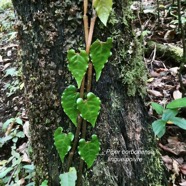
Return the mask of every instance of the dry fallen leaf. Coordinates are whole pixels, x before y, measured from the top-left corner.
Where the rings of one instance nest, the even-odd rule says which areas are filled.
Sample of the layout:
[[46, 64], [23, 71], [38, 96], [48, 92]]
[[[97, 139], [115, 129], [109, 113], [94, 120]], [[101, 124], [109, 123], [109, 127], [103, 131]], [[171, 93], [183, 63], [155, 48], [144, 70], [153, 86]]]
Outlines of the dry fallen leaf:
[[29, 121], [26, 121], [23, 126], [23, 131], [25, 135], [29, 138], [30, 138], [29, 131]]
[[148, 88], [147, 92], [152, 95], [156, 97], [163, 97], [162, 93], [158, 91], [154, 90], [149, 90]]
[[180, 184], [180, 186], [186, 186], [186, 181], [183, 182], [178, 184]]
[[179, 175], [179, 171], [180, 171], [178, 162], [173, 159], [173, 172], [177, 175]]
[[173, 75], [174, 76], [178, 73], [179, 67], [172, 67], [174, 68], [170, 68], [169, 70], [172, 76]]
[[182, 174], [186, 175], [186, 162], [184, 165], [183, 163], [180, 167], [180, 171], [181, 169]]
[[182, 98], [182, 94], [179, 90], [175, 90], [173, 93], [173, 98], [176, 99]]
[[24, 153], [22, 157], [22, 162], [31, 163], [31, 161], [27, 154], [28, 153]]
[[166, 156], [162, 156], [162, 159], [165, 164], [165, 166], [166, 166], [168, 170], [172, 170], [173, 166], [172, 164], [173, 162], [172, 158], [170, 158], [167, 154]]

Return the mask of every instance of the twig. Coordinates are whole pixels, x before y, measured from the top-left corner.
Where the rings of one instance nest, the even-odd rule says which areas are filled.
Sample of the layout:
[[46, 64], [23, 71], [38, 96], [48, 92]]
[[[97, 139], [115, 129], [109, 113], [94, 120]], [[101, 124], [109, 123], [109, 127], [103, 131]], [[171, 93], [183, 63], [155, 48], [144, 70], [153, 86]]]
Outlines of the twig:
[[179, 0], [177, 0], [178, 12], [178, 17], [179, 27], [181, 31], [182, 42], [183, 48], [183, 55], [182, 60], [180, 65], [179, 74], [179, 78], [181, 90], [183, 95], [185, 95], [186, 91], [186, 90], [183, 83], [182, 78], [182, 73], [184, 69], [184, 64], [186, 64], [186, 47], [185, 36], [185, 32], [183, 28], [183, 25], [181, 19], [181, 1]]

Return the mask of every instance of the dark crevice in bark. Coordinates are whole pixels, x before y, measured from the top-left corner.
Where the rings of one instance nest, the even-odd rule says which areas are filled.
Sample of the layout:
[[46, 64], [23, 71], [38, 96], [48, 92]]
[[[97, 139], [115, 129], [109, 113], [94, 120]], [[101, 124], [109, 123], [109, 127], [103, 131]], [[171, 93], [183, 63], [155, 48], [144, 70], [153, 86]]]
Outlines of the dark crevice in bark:
[[[36, 3], [32, 1], [19, 1], [13, 0], [15, 8], [22, 23], [18, 26], [21, 45], [23, 52], [23, 67], [27, 101], [27, 107], [29, 111], [29, 115], [32, 140], [33, 156], [34, 162], [36, 166], [36, 185], [40, 185], [44, 179], [49, 179], [49, 186], [55, 186], [59, 185], [59, 174], [62, 173], [66, 165], [61, 163], [58, 155], [53, 144], [53, 132], [58, 126], [62, 126], [66, 132], [75, 130], [73, 126], [61, 108], [61, 94], [69, 84], [76, 84], [67, 69], [66, 53], [68, 49], [73, 48], [77, 50], [79, 47], [84, 48], [84, 35], [82, 25], [82, 1], [40, 1]], [[114, 40], [112, 52], [114, 53], [103, 70], [100, 80], [95, 83], [95, 73], [93, 76], [93, 85], [92, 91], [102, 100], [101, 111], [96, 126], [92, 131], [88, 128], [87, 139], [93, 134], [98, 134], [101, 142], [101, 151], [99, 156], [92, 169], [86, 170], [87, 173], [84, 178], [84, 185], [113, 186], [154, 185], [158, 186], [162, 178], [158, 175], [163, 175], [161, 165], [150, 160], [159, 160], [159, 156], [155, 152], [154, 156], [141, 156], [143, 162], [127, 162], [125, 158], [136, 157], [134, 154], [129, 155], [120, 153], [124, 151], [144, 149], [150, 150], [151, 149], [156, 150], [154, 140], [148, 127], [148, 118], [142, 101], [139, 96], [131, 97], [127, 96], [127, 87], [122, 82], [121, 76], [122, 68], [129, 62], [129, 56], [124, 55], [134, 37], [131, 31], [131, 24], [126, 15], [125, 16], [124, 5], [128, 3], [124, 0], [114, 1], [114, 15], [115, 23], [108, 23], [108, 27], [103, 28], [99, 21], [96, 24], [94, 39], [106, 40], [106, 38], [112, 36]], [[114, 155], [108, 152], [108, 149], [121, 152]], [[116, 158], [124, 161], [118, 162], [110, 161], [109, 158]], [[124, 24], [125, 17], [128, 22], [128, 26]], [[75, 161], [79, 158], [75, 157]]]

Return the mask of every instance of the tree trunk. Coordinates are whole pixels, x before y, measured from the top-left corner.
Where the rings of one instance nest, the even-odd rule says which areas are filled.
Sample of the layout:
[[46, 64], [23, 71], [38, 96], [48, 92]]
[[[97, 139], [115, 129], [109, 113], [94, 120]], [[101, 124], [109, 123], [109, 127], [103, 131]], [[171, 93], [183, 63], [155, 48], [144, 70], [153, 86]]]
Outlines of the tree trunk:
[[[97, 39], [104, 40], [108, 37], [112, 37], [114, 41], [113, 54], [103, 71], [100, 80], [97, 82], [93, 81], [92, 92], [99, 96], [102, 102], [100, 114], [94, 132], [99, 136], [101, 143], [101, 151], [92, 169], [88, 170], [86, 175], [83, 179], [83, 185], [112, 186], [129, 186], [138, 185], [151, 186], [166, 185], [166, 181], [158, 150], [156, 148], [154, 137], [151, 131], [151, 126], [141, 96], [144, 95], [146, 74], [144, 65], [142, 59], [142, 47], [133, 33], [129, 0], [114, 0], [114, 10], [109, 20], [108, 27], [104, 27], [98, 20], [95, 28], [95, 32], [93, 40]], [[19, 19], [17, 26], [19, 33], [20, 44], [22, 49], [23, 69], [25, 83], [26, 99], [30, 124], [31, 140], [33, 151], [33, 158], [36, 169], [36, 177], [35, 182], [37, 186], [41, 184], [44, 179], [48, 180], [50, 186], [55, 186], [59, 185], [59, 174], [63, 172], [64, 168], [60, 161], [54, 146], [53, 137], [54, 130], [60, 125], [69, 132], [75, 130], [65, 114], [62, 110], [60, 100], [60, 95], [67, 86], [75, 83], [67, 69], [66, 51], [71, 48], [73, 49], [84, 48], [84, 36], [82, 18], [82, 10], [83, 4], [82, 0], [45, 1], [23, 0], [18, 1], [12, 0]]]

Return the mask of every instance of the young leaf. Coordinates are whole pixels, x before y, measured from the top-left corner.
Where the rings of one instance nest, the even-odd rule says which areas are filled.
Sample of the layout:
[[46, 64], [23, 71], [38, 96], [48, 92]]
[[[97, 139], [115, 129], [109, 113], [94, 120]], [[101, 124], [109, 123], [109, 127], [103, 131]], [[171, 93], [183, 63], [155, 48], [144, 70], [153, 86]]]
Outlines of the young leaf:
[[85, 74], [88, 67], [88, 64], [89, 58], [86, 52], [87, 51], [81, 50], [80, 49], [80, 53], [75, 53], [75, 51], [71, 49], [71, 50], [68, 51], [67, 57], [69, 64], [68, 63], [68, 68], [72, 74], [75, 79], [76, 79], [78, 86], [78, 88], [80, 88], [82, 80]]
[[169, 120], [171, 121], [176, 125], [181, 128], [185, 130], [186, 130], [186, 120], [182, 118], [178, 117], [173, 117]]
[[84, 100], [81, 98], [80, 97], [77, 101], [77, 107], [80, 112], [81, 116], [90, 123], [91, 123], [94, 128], [96, 121], [99, 114], [101, 101], [100, 100], [96, 95], [91, 92], [87, 94], [87, 98], [88, 99]]
[[162, 120], [163, 120], [167, 122], [169, 119], [170, 121], [170, 118], [174, 117], [178, 114], [178, 110], [176, 109], [166, 109], [163, 111]]
[[63, 93], [61, 99], [62, 106], [64, 110], [64, 111], [70, 119], [74, 124], [76, 127], [77, 125], [77, 117], [78, 115], [77, 104], [76, 102], [79, 97], [80, 97], [78, 92], [77, 91], [75, 86], [71, 85], [67, 87]]
[[164, 108], [159, 104], [154, 102], [151, 103], [153, 109], [155, 110], [157, 114], [162, 115], [163, 113]]
[[94, 5], [93, 5], [96, 11], [98, 16], [102, 23], [106, 26], [108, 19], [109, 16], [112, 9], [112, 4], [113, 4], [112, 0], [95, 0]]
[[157, 120], [152, 123], [152, 127], [155, 134], [156, 135], [160, 138], [165, 134], [166, 122], [160, 119], [158, 120]]
[[186, 98], [182, 98], [174, 100], [167, 105], [166, 108], [171, 109], [179, 108], [186, 107]]
[[44, 180], [40, 186], [48, 186], [48, 180]]
[[75, 185], [77, 178], [77, 173], [75, 168], [73, 167], [71, 167], [69, 171], [69, 172], [61, 174], [60, 174], [59, 178], [60, 176], [60, 185], [63, 186], [75, 186]]
[[101, 75], [102, 70], [104, 67], [105, 63], [107, 63], [108, 59], [111, 56], [112, 52], [111, 54], [112, 42], [112, 38], [108, 38], [106, 42], [101, 42], [100, 40], [96, 40], [91, 46], [90, 50], [90, 54], [92, 61], [93, 64], [96, 72], [96, 81], [98, 81]]
[[59, 127], [55, 130], [54, 135], [54, 143], [59, 154], [61, 161], [64, 162], [64, 158], [67, 153], [68, 153], [71, 148], [71, 143], [74, 138], [74, 136], [71, 132], [67, 134], [63, 133], [62, 134], [63, 128], [61, 127]]
[[78, 148], [78, 152], [83, 160], [85, 161], [89, 169], [91, 167], [95, 160], [100, 150], [100, 145], [97, 135], [92, 135], [92, 137], [91, 141], [86, 142], [85, 139], [80, 139]]

